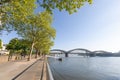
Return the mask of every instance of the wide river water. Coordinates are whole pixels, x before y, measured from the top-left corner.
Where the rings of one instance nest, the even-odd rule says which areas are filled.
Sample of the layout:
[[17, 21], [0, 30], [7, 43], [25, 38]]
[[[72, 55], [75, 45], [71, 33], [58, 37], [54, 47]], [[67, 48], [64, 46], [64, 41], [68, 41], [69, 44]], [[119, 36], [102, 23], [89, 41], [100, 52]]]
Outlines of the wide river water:
[[50, 66], [50, 68], [52, 72], [54, 80], [120, 80], [120, 57], [91, 57], [87, 58], [81, 57], [73, 57], [63, 58], [63, 60], [61, 61], [59, 61], [55, 58], [48, 57], [48, 62]]

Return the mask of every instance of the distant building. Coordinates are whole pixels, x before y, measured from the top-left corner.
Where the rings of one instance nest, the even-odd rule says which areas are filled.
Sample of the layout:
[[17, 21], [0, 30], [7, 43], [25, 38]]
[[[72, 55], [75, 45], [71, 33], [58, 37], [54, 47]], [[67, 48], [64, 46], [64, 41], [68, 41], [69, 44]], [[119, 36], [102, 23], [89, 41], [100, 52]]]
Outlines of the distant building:
[[2, 47], [0, 50], [0, 55], [6, 55], [10, 53], [8, 52], [10, 51], [6, 50], [6, 45], [5, 43], [4, 45], [2, 41]]
[[2, 46], [2, 50], [6, 50], [6, 44], [3, 44]]

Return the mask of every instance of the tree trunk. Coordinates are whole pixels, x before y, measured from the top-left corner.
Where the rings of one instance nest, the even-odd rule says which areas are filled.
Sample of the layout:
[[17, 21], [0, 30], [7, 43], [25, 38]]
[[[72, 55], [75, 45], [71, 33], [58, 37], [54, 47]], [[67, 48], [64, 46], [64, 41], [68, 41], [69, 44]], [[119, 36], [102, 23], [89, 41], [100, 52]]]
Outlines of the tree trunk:
[[39, 56], [42, 56], [42, 51], [39, 51]]
[[13, 55], [11, 51], [10, 50], [8, 57], [8, 61], [10, 61], [12, 59], [12, 55]]
[[29, 56], [28, 57], [28, 61], [32, 60], [31, 59], [31, 56], [33, 51], [34, 45], [34, 43], [32, 43]]
[[37, 49], [36, 52], [35, 58], [36, 58], [37, 60], [38, 56], [39, 51]]

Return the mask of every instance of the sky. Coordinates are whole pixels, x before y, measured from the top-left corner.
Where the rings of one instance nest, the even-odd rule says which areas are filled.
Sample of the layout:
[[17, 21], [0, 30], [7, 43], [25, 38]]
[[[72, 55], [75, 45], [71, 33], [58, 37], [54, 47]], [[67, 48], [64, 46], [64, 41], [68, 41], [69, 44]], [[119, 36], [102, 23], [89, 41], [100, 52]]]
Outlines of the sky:
[[[93, 4], [90, 5], [87, 3], [82, 7], [75, 13], [71, 15], [69, 15], [69, 13], [65, 11], [59, 12], [56, 8], [53, 12], [53, 22], [52, 26], [56, 29], [56, 37], [54, 41], [54, 47], [53, 45], [52, 49], [59, 49], [68, 50], [76, 48], [84, 48], [92, 51], [99, 50], [103, 50], [107, 51], [116, 52], [120, 51], [120, 0], [93, 0]], [[13, 32], [6, 35], [6, 33], [3, 33], [0, 37], [5, 44], [9, 43], [9, 39], [10, 40], [15, 37], [18, 37], [15, 32]]]

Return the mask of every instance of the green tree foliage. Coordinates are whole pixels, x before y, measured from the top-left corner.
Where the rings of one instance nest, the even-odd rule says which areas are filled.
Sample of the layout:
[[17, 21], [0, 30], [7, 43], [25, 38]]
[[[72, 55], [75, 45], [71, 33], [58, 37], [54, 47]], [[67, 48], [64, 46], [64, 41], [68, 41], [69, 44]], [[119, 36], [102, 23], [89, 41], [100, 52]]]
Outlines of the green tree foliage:
[[17, 45], [19, 45], [19, 41], [18, 38], [13, 38], [15, 39], [12, 39], [6, 47], [7, 50], [13, 50], [14, 51], [19, 50], [20, 46]]
[[0, 50], [2, 47], [2, 40], [0, 38]]
[[22, 49], [22, 54], [27, 54], [30, 49], [30, 42], [27, 40], [23, 39], [19, 39], [20, 49], [21, 51]]
[[13, 38], [15, 39], [10, 40], [9, 44], [6, 46], [6, 49], [10, 51], [8, 58], [8, 62], [12, 57], [17, 51], [20, 47], [18, 47], [18, 42], [19, 42], [18, 38]]
[[9, 30], [13, 30], [14, 27], [19, 27], [15, 25], [22, 21], [23, 23], [26, 22], [31, 15], [32, 13], [33, 15], [35, 8], [37, 7], [36, 5], [36, 1], [39, 5], [39, 7], [44, 9], [50, 12], [51, 14], [52, 12], [52, 10], [56, 8], [60, 10], [61, 12], [61, 10], [65, 10], [69, 12], [71, 15], [74, 12], [78, 11], [76, 10], [78, 9], [86, 3], [84, 2], [87, 2], [91, 4], [92, 2], [92, 0], [1, 0], [0, 5], [1, 8], [0, 9], [1, 13], [0, 11], [0, 21], [2, 21], [2, 27], [1, 25], [0, 30], [6, 29]]
[[50, 12], [44, 11], [46, 12], [42, 12], [38, 14], [34, 15], [31, 16], [29, 20], [30, 21], [24, 24], [23, 26], [23, 24], [21, 25], [22, 24], [18, 25], [23, 27], [21, 27], [17, 30], [20, 36], [21, 36], [25, 39], [31, 42], [31, 48], [29, 56], [30, 59], [35, 45], [37, 45], [38, 42], [41, 42], [42, 38], [43, 39], [49, 38], [50, 40], [55, 38], [56, 31], [55, 30], [51, 25], [52, 23], [52, 18], [51, 14], [48, 13]]
[[[85, 2], [92, 3], [92, 0], [1, 0], [0, 5], [0, 21], [2, 22], [2, 26], [0, 26], [0, 30], [6, 29], [8, 31], [12, 30], [16, 30], [20, 36], [27, 40], [30, 44], [31, 48], [30, 49], [30, 55], [29, 59], [31, 56], [32, 52], [35, 47], [43, 53], [48, 53], [50, 48], [53, 44], [53, 39], [55, 38], [55, 34], [56, 34], [55, 30], [52, 26], [51, 28], [52, 20], [52, 18], [50, 13], [52, 13], [52, 10], [56, 8], [60, 10], [65, 10], [69, 12], [71, 15], [74, 11], [75, 12], [85, 4]], [[18, 50], [16, 51], [20, 50], [23, 45], [19, 44], [19, 39], [17, 42], [17, 39], [12, 39], [14, 40], [11, 40], [9, 45], [6, 47], [9, 49]], [[34, 14], [34, 11], [37, 6], [37, 2], [39, 5], [39, 7], [45, 9], [45, 12], [37, 13], [39, 14]], [[14, 41], [14, 45], [13, 43]]]
[[13, 38], [6, 47], [6, 49], [10, 51], [10, 55], [14, 55], [12, 54], [19, 55], [26, 55], [29, 49], [30, 49], [29, 45], [30, 47], [29, 42], [29, 41], [23, 39]]
[[7, 50], [12, 50], [12, 52], [17, 53], [15, 52], [25, 51], [29, 48], [28, 45], [28, 43], [26, 42], [29, 42], [23, 39], [13, 38], [6, 47]]
[[71, 15], [72, 13], [78, 11], [76, 10], [80, 8], [86, 3], [84, 2], [88, 2], [90, 5], [92, 2], [92, 0], [37, 0], [37, 1], [40, 5], [42, 7], [48, 11], [52, 12], [52, 10], [56, 8], [60, 10], [61, 12], [61, 10], [65, 10], [69, 12]]
[[35, 46], [34, 46], [36, 53], [36, 59], [38, 55], [44, 55], [48, 53], [49, 53], [51, 46], [55, 45], [54, 44], [53, 40], [48, 37], [43, 37], [45, 38], [41, 38], [37, 41]]
[[23, 39], [13, 38], [6, 47], [6, 49], [10, 51], [9, 57], [8, 58], [8, 62], [12, 57], [12, 55], [16, 55], [16, 59], [19, 59], [21, 54], [21, 59], [23, 55], [24, 56], [24, 58], [27, 53], [29, 49], [29, 41]]
[[9, 30], [13, 30], [15, 27], [19, 27], [15, 25], [18, 24], [20, 22], [26, 22], [28, 17], [35, 12], [34, 11], [34, 10], [36, 6], [35, 1], [36, 0], [2, 0], [0, 4], [0, 8], [1, 6], [0, 11], [1, 11], [0, 14], [0, 21], [2, 22], [2, 26], [0, 28], [1, 30], [6, 29], [9, 31]]

